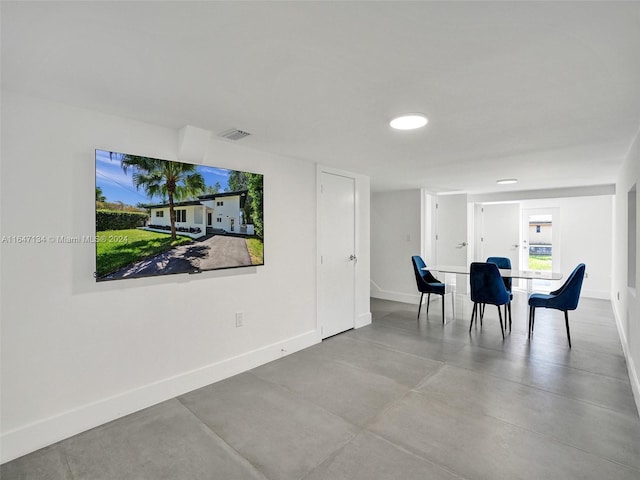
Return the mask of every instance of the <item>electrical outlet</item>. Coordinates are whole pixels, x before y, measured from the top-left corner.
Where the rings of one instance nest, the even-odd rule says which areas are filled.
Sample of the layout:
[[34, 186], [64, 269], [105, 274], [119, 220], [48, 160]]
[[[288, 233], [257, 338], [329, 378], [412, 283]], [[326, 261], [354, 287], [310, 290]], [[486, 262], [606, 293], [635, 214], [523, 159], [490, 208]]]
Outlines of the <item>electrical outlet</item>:
[[236, 312], [235, 316], [236, 326], [237, 327], [241, 327], [244, 325], [244, 321], [243, 314], [242, 312]]

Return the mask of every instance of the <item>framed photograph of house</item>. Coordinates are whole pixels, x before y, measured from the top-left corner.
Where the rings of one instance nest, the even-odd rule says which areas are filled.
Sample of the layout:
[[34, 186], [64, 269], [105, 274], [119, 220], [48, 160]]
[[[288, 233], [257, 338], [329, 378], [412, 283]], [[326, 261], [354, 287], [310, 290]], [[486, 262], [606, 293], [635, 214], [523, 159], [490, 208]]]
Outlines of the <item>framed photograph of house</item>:
[[182, 273], [195, 273], [210, 270], [264, 265], [263, 174], [171, 161], [104, 150], [95, 150], [96, 280], [102, 281]]

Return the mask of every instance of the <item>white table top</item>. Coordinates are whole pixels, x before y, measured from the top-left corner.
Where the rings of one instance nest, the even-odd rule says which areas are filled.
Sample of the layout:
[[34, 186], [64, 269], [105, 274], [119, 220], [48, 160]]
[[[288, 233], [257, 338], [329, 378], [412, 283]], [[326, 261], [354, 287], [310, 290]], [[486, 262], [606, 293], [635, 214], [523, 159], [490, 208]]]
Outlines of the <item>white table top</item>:
[[[519, 270], [499, 269], [500, 273], [502, 277], [529, 279], [554, 280], [558, 280], [562, 278], [562, 273], [556, 272], [549, 272], [525, 270]], [[445, 273], [463, 274], [467, 275], [470, 273], [468, 266], [437, 265], [425, 268], [425, 270], [435, 271]]]

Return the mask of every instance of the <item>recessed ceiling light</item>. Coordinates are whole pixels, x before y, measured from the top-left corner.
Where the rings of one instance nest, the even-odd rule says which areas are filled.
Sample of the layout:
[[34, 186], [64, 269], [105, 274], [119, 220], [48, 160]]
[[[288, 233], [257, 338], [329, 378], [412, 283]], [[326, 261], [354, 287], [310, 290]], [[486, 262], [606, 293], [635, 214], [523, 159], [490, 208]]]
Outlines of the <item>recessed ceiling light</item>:
[[518, 182], [518, 180], [516, 179], [499, 179], [501, 180], [497, 180], [497, 183], [502, 185], [507, 184], [514, 184]]
[[413, 113], [411, 114], [404, 114], [400, 116], [396, 117], [390, 121], [390, 126], [395, 129], [403, 130], [407, 130], [416, 129], [422, 127], [427, 124], [428, 120], [424, 115], [417, 113]]

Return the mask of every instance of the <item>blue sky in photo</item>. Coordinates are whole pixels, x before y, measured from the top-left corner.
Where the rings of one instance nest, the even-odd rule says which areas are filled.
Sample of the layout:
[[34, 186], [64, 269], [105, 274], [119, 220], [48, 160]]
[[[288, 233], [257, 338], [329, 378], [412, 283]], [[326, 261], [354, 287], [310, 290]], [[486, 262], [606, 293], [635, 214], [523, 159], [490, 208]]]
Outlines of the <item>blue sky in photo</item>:
[[[147, 204], [161, 202], [161, 198], [150, 199], [146, 195], [143, 188], [137, 190], [132, 178], [133, 169], [128, 169], [126, 175], [122, 168], [120, 161], [122, 154], [116, 153], [110, 155], [110, 151], [96, 150], [95, 165], [96, 187], [100, 187], [108, 202], [116, 202], [120, 201], [126, 204], [134, 206], [139, 203]], [[221, 187], [220, 192], [228, 191], [228, 179], [230, 170], [208, 166], [197, 166], [197, 171], [204, 177], [206, 186], [214, 186], [218, 181]]]

